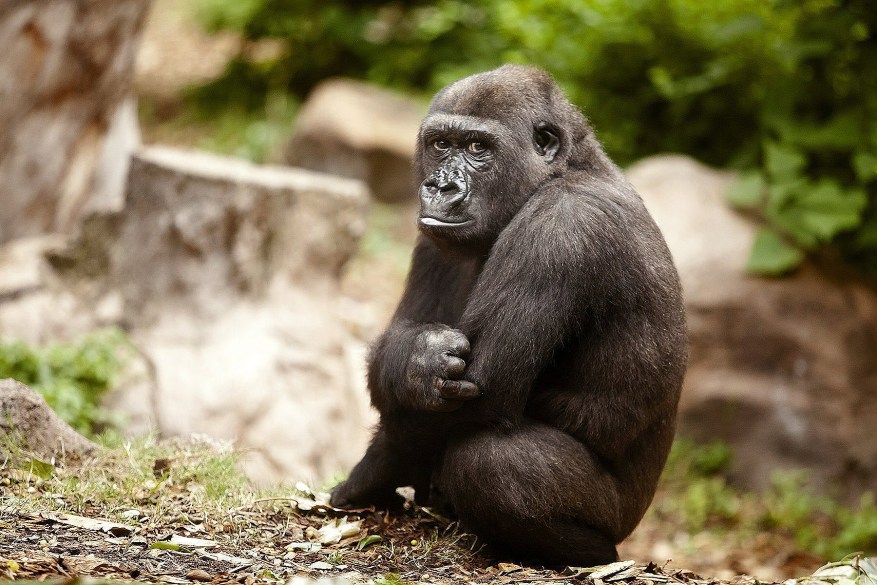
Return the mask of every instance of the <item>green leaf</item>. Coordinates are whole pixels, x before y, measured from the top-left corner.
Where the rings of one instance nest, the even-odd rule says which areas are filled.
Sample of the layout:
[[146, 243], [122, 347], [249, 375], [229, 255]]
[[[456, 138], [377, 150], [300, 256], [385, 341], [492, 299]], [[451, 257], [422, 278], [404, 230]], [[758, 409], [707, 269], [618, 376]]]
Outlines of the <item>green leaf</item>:
[[381, 542], [382, 538], [378, 535], [373, 534], [365, 537], [359, 540], [356, 547], [357, 550], [362, 550], [374, 544]]
[[829, 179], [823, 179], [815, 184], [812, 188], [802, 192], [797, 201], [797, 205], [801, 210], [801, 222], [815, 235], [822, 240], [827, 241], [839, 232], [857, 226], [860, 222], [862, 212], [867, 202], [867, 197], [864, 191], [857, 189], [844, 191], [836, 181]]
[[776, 121], [772, 124], [780, 134], [783, 141], [812, 150], [852, 150], [860, 143], [862, 136], [862, 129], [861, 117], [858, 112], [848, 111], [836, 115], [827, 121], [819, 123], [811, 123], [793, 119], [783, 120], [781, 124]]
[[150, 549], [164, 550], [181, 551], [183, 550], [181, 546], [170, 542], [162, 541], [158, 541], [149, 546]]
[[41, 460], [33, 457], [30, 462], [30, 472], [44, 480], [48, 480], [52, 477], [55, 467], [52, 463]]
[[804, 254], [798, 249], [786, 243], [778, 233], [768, 228], [761, 228], [757, 233], [747, 265], [747, 270], [760, 275], [775, 276], [783, 275], [798, 267], [804, 258]]
[[852, 159], [853, 167], [857, 177], [862, 182], [867, 182], [873, 179], [877, 176], [877, 154], [866, 152], [857, 152]]
[[801, 174], [807, 162], [807, 159], [803, 152], [787, 144], [780, 144], [770, 141], [766, 141], [764, 145], [764, 150], [765, 164], [769, 176], [775, 181], [785, 181], [794, 179]]
[[733, 207], [744, 209], [753, 209], [757, 207], [761, 204], [763, 198], [766, 185], [763, 176], [758, 172], [748, 172], [740, 175], [739, 179], [730, 187], [726, 194], [726, 198]]
[[862, 189], [854, 189], [844, 190], [836, 180], [823, 179], [817, 182], [801, 180], [771, 186], [768, 191], [767, 215], [773, 224], [794, 238], [797, 244], [806, 248], [813, 248], [832, 239], [838, 233], [858, 226], [867, 202], [867, 195]]

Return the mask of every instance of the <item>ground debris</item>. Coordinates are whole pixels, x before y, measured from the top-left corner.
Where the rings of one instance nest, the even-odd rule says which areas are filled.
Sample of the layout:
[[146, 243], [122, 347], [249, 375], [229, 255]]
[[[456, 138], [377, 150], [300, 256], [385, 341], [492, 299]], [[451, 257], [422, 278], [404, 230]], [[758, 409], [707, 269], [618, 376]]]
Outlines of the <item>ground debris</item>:
[[[140, 455], [135, 447], [127, 447], [117, 459], [84, 469], [56, 466], [47, 474], [22, 473], [12, 465], [0, 466], [0, 579], [19, 580], [71, 579], [80, 576], [114, 580], [191, 585], [203, 583], [248, 585], [313, 582], [360, 585], [369, 583], [499, 585], [566, 583], [570, 585], [865, 585], [873, 565], [864, 558], [835, 564], [805, 580], [787, 581], [754, 578], [742, 574], [721, 579], [706, 579], [691, 571], [672, 566], [659, 554], [655, 564], [625, 560], [599, 567], [546, 568], [491, 558], [489, 549], [448, 519], [408, 500], [403, 511], [393, 514], [372, 509], [342, 510], [329, 506], [325, 497], [300, 483], [289, 496], [257, 497], [245, 483], [235, 494], [222, 466], [215, 466], [209, 454], [190, 446], [161, 457]], [[194, 469], [210, 469], [223, 482], [212, 487]], [[208, 489], [220, 495], [206, 498]], [[174, 465], [156, 464], [165, 458]], [[92, 478], [88, 469], [99, 469]]]

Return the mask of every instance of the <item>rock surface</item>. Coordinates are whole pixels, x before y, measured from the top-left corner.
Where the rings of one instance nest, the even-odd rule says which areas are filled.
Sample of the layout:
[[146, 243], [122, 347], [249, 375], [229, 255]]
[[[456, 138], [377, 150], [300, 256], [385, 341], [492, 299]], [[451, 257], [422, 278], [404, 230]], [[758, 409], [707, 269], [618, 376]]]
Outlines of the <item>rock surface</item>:
[[338, 272], [354, 250], [364, 228], [368, 195], [363, 183], [292, 169], [256, 166], [234, 159], [164, 148], [148, 148], [137, 154], [132, 162], [124, 210], [89, 216], [72, 246], [35, 242], [30, 245], [32, 255], [43, 249], [48, 256], [31, 294], [0, 305], [0, 336], [42, 340], [59, 336], [41, 325], [12, 317], [30, 303], [55, 316], [49, 322], [83, 320], [82, 326], [63, 328], [67, 335], [102, 324], [123, 325], [143, 356], [136, 375], [112, 397], [111, 405], [127, 414], [135, 432], [156, 425], [164, 436], [198, 432], [234, 440], [246, 451], [245, 464], [252, 476], [262, 479], [320, 480], [357, 462], [372, 421], [364, 388], [364, 344], [350, 333], [339, 313]]
[[639, 162], [628, 173], [665, 236], [682, 278], [689, 322], [691, 355], [681, 403], [680, 433], [703, 439], [722, 438], [734, 447], [733, 475], [744, 485], [766, 487], [774, 471], [807, 467], [817, 488], [836, 484], [851, 496], [877, 485], [877, 294], [858, 283], [836, 281], [809, 265], [785, 279], [766, 279], [747, 274], [745, 267], [756, 226], [727, 206], [722, 195], [734, 178], [730, 173], [714, 171], [682, 156], [659, 156]]
[[88, 0], [37, 0], [12, 3], [0, 11], [0, 132], [0, 243], [21, 237], [57, 231], [72, 231], [84, 212], [120, 205], [129, 155], [139, 143], [139, 132], [131, 90], [134, 57], [150, 0], [121, 0], [114, 2], [96, 2]]
[[[81, 458], [93, 454], [99, 447], [81, 435], [59, 418], [40, 395], [23, 384], [11, 379], [1, 379], [0, 384], [0, 438], [11, 437], [14, 442], [46, 459], [65, 457]], [[4, 442], [0, 442], [1, 455]]]
[[412, 168], [416, 137], [424, 111], [416, 102], [394, 93], [352, 80], [334, 79], [325, 82], [315, 88], [302, 107], [297, 120], [293, 135], [284, 150], [283, 161], [289, 164], [342, 176], [364, 180], [377, 200], [387, 202], [413, 201], [415, 197], [415, 183]]

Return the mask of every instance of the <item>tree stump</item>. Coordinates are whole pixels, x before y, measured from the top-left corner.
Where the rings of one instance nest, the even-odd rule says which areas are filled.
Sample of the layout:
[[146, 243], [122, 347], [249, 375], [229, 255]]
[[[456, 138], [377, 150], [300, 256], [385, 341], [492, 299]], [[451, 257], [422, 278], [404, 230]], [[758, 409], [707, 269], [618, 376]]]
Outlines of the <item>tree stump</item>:
[[134, 58], [150, 0], [120, 0], [105, 2], [98, 0], [6, 0], [0, 8], [0, 184], [0, 242], [52, 231], [70, 231], [84, 212], [120, 205], [130, 155], [139, 144], [139, 132], [131, 89]]

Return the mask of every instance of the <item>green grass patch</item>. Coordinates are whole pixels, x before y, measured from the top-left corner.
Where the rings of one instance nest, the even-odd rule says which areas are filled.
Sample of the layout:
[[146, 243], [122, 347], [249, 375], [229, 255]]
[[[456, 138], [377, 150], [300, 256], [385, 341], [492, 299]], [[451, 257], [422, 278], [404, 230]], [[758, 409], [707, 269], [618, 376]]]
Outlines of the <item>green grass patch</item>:
[[226, 444], [208, 440], [176, 441], [160, 441], [151, 436], [129, 439], [111, 431], [96, 438], [96, 442], [104, 448], [96, 462], [86, 462], [70, 467], [61, 464], [46, 471], [34, 466], [34, 460], [25, 452], [13, 453], [5, 465], [18, 486], [33, 487], [42, 498], [24, 490], [16, 497], [15, 491], [4, 498], [4, 503], [15, 510], [34, 513], [56, 511], [88, 515], [98, 509], [102, 518], [124, 522], [133, 509], [159, 525], [176, 519], [190, 523], [186, 516], [235, 507], [256, 497], [247, 479], [237, 466], [237, 454]]
[[119, 421], [113, 414], [101, 406], [102, 399], [113, 387], [131, 352], [131, 348], [124, 333], [117, 329], [107, 329], [93, 333], [74, 343], [54, 343], [41, 348], [34, 347], [19, 341], [0, 342], [0, 378], [13, 378], [29, 386], [41, 394], [53, 410], [65, 421], [82, 434], [92, 436], [104, 429], [116, 425]]

